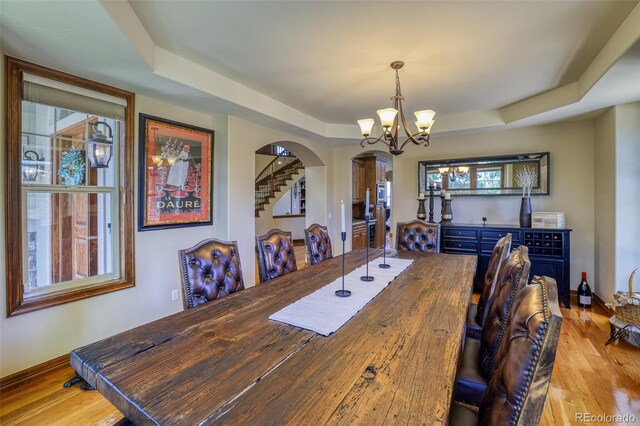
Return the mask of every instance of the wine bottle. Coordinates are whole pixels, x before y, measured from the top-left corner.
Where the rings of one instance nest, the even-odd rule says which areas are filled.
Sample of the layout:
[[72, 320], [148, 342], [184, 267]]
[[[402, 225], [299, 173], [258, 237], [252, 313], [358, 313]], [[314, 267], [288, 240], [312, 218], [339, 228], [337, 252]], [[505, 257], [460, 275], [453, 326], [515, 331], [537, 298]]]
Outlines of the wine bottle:
[[578, 307], [591, 308], [592, 302], [592, 293], [586, 277], [586, 272], [582, 272], [582, 280], [579, 285], [578, 290]]

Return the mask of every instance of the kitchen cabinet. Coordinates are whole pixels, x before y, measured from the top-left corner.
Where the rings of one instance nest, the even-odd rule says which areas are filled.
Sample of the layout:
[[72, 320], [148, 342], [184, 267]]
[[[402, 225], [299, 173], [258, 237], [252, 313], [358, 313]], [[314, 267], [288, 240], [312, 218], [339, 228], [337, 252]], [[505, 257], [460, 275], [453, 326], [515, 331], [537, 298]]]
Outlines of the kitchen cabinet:
[[352, 234], [352, 249], [366, 248], [367, 237], [366, 234], [366, 222], [363, 220], [353, 221]]
[[355, 158], [352, 162], [352, 203], [364, 203], [365, 199], [366, 186], [365, 178], [366, 174], [365, 169], [365, 163], [361, 160]]

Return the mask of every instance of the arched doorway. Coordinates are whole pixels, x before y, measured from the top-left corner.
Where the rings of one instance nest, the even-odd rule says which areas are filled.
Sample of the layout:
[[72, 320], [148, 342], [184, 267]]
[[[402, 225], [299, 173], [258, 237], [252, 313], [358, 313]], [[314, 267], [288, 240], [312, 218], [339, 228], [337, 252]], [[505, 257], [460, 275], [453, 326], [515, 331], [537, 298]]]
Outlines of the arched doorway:
[[[263, 235], [275, 227], [292, 233], [298, 269], [304, 268], [306, 261], [304, 242], [304, 229], [314, 222], [326, 224], [326, 176], [325, 165], [318, 155], [304, 145], [290, 141], [278, 141], [259, 148], [255, 153], [255, 236]], [[257, 266], [254, 279], [258, 282]]]
[[[393, 216], [393, 178], [393, 158], [388, 152], [378, 151], [367, 151], [351, 158], [351, 178], [352, 236], [351, 245], [352, 249], [364, 248], [368, 245], [373, 248], [390, 248], [391, 244]], [[366, 207], [366, 193], [369, 189], [369, 224], [368, 229], [365, 221]]]

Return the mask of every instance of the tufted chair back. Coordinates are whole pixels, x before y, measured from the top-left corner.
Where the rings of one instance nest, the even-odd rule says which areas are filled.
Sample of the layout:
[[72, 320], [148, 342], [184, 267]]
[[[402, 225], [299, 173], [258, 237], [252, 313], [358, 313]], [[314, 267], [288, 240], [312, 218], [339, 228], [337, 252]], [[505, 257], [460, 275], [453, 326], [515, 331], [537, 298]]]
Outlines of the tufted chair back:
[[257, 244], [256, 249], [258, 253], [259, 261], [260, 282], [265, 282], [286, 274], [297, 270], [296, 262], [291, 232], [287, 232], [277, 229], [272, 229], [267, 234], [256, 237]]
[[305, 229], [305, 238], [309, 256], [310, 264], [313, 265], [321, 262], [324, 260], [332, 258], [332, 247], [328, 231], [326, 226], [322, 226], [318, 224], [312, 224], [309, 228]]
[[244, 289], [244, 284], [237, 242], [230, 242], [213, 239], [205, 240], [190, 248], [179, 251], [179, 258], [181, 269], [181, 275], [183, 287], [183, 300], [184, 308], [188, 309], [235, 292]]
[[510, 313], [507, 327], [496, 358], [496, 369], [492, 377], [480, 407], [479, 416], [479, 425], [533, 425], [538, 424], [542, 413], [552, 373], [562, 320], [562, 315], [559, 308], [556, 281], [548, 277], [535, 277], [531, 284], [527, 286], [517, 295]]
[[507, 235], [499, 240], [493, 249], [484, 278], [482, 292], [478, 304], [477, 313], [475, 319], [477, 324], [481, 326], [484, 324], [485, 318], [488, 311], [487, 307], [491, 304], [497, 278], [497, 273], [511, 249], [512, 235], [511, 233], [507, 233]]
[[509, 313], [516, 295], [528, 282], [531, 263], [528, 256], [528, 248], [522, 244], [506, 257], [505, 261], [498, 274], [493, 297], [493, 301], [489, 307], [485, 322], [482, 329], [480, 344], [480, 370], [488, 380], [494, 371], [496, 355], [503, 337]]
[[397, 225], [397, 250], [417, 251], [426, 252], [440, 252], [440, 225], [438, 224], [425, 222], [421, 220], [414, 220], [407, 222], [399, 222]]

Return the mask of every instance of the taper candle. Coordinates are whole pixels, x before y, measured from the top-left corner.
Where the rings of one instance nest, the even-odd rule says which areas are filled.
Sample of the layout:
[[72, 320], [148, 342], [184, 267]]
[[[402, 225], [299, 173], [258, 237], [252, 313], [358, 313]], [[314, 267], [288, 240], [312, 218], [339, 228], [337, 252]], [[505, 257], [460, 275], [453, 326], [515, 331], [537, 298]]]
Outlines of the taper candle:
[[341, 232], [346, 232], [345, 217], [345, 206], [343, 200], [341, 200]]
[[368, 216], [369, 214], [370, 193], [370, 191], [368, 187], [366, 191], [365, 204], [365, 216]]

